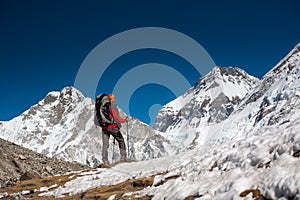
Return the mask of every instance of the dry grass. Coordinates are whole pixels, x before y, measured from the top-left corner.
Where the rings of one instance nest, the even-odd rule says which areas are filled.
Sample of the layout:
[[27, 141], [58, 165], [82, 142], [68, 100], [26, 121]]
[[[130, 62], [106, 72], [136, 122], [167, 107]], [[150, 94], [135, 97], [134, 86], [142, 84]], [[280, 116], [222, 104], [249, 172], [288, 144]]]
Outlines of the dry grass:
[[[105, 200], [109, 198], [110, 196], [115, 195], [115, 199], [118, 200], [127, 200], [134, 199], [145, 200], [149, 200], [153, 197], [149, 196], [145, 196], [138, 198], [137, 198], [136, 194], [131, 194], [133, 195], [122, 197], [126, 193], [132, 193], [140, 191], [149, 186], [152, 186], [153, 184], [154, 179], [155, 175], [150, 177], [145, 178], [133, 179], [111, 186], [104, 186], [102, 187], [89, 190], [81, 194], [69, 197], [62, 198], [65, 200], [78, 199], [85, 199], [90, 200], [94, 199], [101, 200]], [[170, 177], [166, 178], [162, 183], [158, 184], [161, 185], [165, 183], [170, 180], [178, 178], [180, 176], [172, 176], [174, 177]]]
[[42, 187], [49, 187], [55, 185], [57, 185], [57, 187], [52, 188], [52, 190], [60, 186], [64, 186], [65, 183], [76, 178], [76, 176], [68, 175], [64, 175], [62, 176], [56, 176], [44, 178], [35, 179], [22, 181], [18, 182], [14, 185], [12, 187], [4, 188], [0, 189], [0, 193], [4, 193], [7, 192], [8, 194], [12, 194], [21, 192], [27, 190], [25, 191], [30, 191], [29, 198], [34, 198], [40, 193], [35, 191], [35, 190], [39, 190]]
[[59, 185], [63, 185], [66, 181], [70, 180], [67, 177], [63, 176], [56, 176], [58, 177], [53, 177], [38, 179], [27, 180], [19, 182], [18, 182], [13, 186], [8, 188], [4, 188], [0, 189], [0, 193], [6, 192], [10, 193], [14, 193], [19, 192], [23, 190], [27, 190], [32, 191], [30, 190], [38, 189], [42, 187], [49, 187], [56, 184]]
[[[104, 200], [109, 198], [111, 196], [116, 194], [115, 199], [136, 199], [135, 195], [125, 197], [121, 197], [123, 196], [123, 194], [131, 192], [136, 192], [141, 190], [153, 184], [154, 177], [152, 175], [152, 177], [136, 179], [129, 180], [112, 186], [104, 186], [102, 187], [89, 190], [81, 194], [69, 197], [63, 198], [64, 200], [79, 199], [88, 199], [86, 200], [95, 199]], [[143, 197], [143, 199], [150, 199], [150, 197]]]
[[245, 197], [249, 195], [251, 192], [252, 194], [252, 198], [255, 200], [265, 200], [265, 197], [262, 195], [260, 190], [258, 189], [248, 189], [250, 190], [246, 190], [240, 193], [240, 197]]
[[[110, 196], [115, 195], [115, 199], [126, 200], [133, 199], [148, 200], [152, 198], [151, 196], [145, 196], [137, 198], [136, 194], [131, 194], [133, 195], [122, 197], [126, 193], [134, 193], [140, 191], [149, 186], [153, 185], [155, 175], [150, 177], [142, 178], [128, 180], [118, 184], [110, 186], [104, 186], [88, 190], [80, 194], [75, 195], [71, 196], [66, 195], [65, 197], [58, 199], [67, 200], [77, 200], [81, 199], [90, 200], [94, 199], [101, 200], [108, 199]], [[49, 200], [53, 199], [57, 199], [53, 197], [40, 197], [37, 195], [41, 192], [35, 192], [35, 189], [39, 189], [42, 187], [48, 187], [52, 186], [56, 184], [59, 186], [55, 187], [64, 186], [66, 182], [75, 179], [78, 175], [71, 174], [66, 176], [56, 176], [45, 178], [28, 180], [19, 182], [15, 185], [9, 188], [4, 188], [0, 189], [0, 193], [6, 192], [9, 194], [17, 193], [21, 192], [25, 190], [30, 191], [30, 194], [24, 195], [23, 196], [31, 200], [40, 200], [44, 199]], [[170, 177], [159, 184], [157, 186], [161, 185], [172, 179], [176, 179], [178, 176]], [[54, 188], [50, 190], [54, 190]]]

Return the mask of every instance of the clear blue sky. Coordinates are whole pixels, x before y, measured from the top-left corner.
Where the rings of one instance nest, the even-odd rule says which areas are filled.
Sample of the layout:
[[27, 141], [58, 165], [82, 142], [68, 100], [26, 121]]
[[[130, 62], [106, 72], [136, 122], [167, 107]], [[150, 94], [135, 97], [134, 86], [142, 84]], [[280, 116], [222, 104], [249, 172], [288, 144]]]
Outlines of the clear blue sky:
[[[19, 115], [44, 97], [49, 91], [59, 91], [64, 87], [73, 85], [79, 67], [90, 51], [103, 41], [112, 36], [123, 31], [140, 27], [162, 27], [172, 29], [188, 35], [204, 47], [217, 65], [240, 67], [250, 74], [260, 78], [291, 50], [300, 40], [300, 4], [298, 0], [272, 1], [260, 1], [256, 0], [246, 1], [155, 1], [85, 1], [47, 0], [43, 1], [31, 0], [26, 1], [4, 0], [0, 2], [0, 65], [1, 69], [0, 78], [1, 91], [0, 106], [0, 120], [5, 121]], [[149, 122], [148, 110], [151, 105], [156, 103], [163, 104], [175, 98], [169, 91], [158, 85], [145, 85], [137, 90], [132, 97], [130, 107], [132, 115], [141, 119], [145, 122]], [[114, 69], [111, 73], [118, 71], [118, 67], [126, 65], [128, 67], [149, 62], [160, 62], [176, 68], [185, 63], [175, 56], [163, 51], [140, 50], [123, 56], [114, 63]], [[190, 73], [189, 82], [196, 82], [197, 78], [194, 73]], [[107, 88], [98, 88], [98, 92], [110, 92], [109, 82]]]

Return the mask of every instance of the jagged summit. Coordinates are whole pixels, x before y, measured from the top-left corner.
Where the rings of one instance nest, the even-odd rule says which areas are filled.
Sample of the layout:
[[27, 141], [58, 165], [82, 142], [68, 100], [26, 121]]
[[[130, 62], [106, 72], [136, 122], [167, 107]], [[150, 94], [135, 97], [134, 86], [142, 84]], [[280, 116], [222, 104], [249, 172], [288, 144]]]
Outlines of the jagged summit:
[[290, 75], [290, 74], [297, 65], [300, 59], [300, 53], [299, 55], [300, 49], [300, 43], [297, 45], [274, 67], [263, 77], [260, 85], [256, 88], [251, 97], [247, 100], [247, 104], [257, 100], [259, 98], [263, 96], [263, 95], [271, 86], [273, 84], [280, 79], [284, 79], [288, 76]]
[[[86, 98], [83, 95], [80, 91], [73, 87], [64, 87], [61, 91], [57, 91], [49, 92], [44, 99], [43, 99], [22, 114], [23, 120], [30, 119], [34, 120], [32, 116], [37, 115], [42, 119], [49, 121], [48, 125], [49, 124], [55, 125], [59, 123], [63, 124], [65, 121], [61, 121], [66, 113], [76, 112], [76, 107], [82, 103], [82, 102], [87, 103], [92, 103], [92, 99]], [[39, 121], [39, 118], [37, 118], [36, 121]]]
[[58, 98], [59, 100], [59, 101], [65, 104], [67, 104], [73, 102], [79, 102], [84, 100], [85, 98], [83, 94], [78, 90], [76, 88], [69, 86], [71, 87], [64, 87], [61, 91], [57, 92], [49, 92], [46, 97], [42, 100], [43, 103], [48, 104], [52, 102], [55, 102]]
[[190, 89], [183, 95], [172, 101], [163, 107], [159, 112], [156, 121], [153, 126], [157, 130], [167, 133], [164, 135], [171, 140], [172, 138], [182, 144], [189, 145], [196, 142], [194, 138], [200, 138], [200, 129], [203, 135], [203, 129], [208, 126], [213, 124], [222, 122], [224, 120], [233, 112], [236, 107], [249, 91], [250, 91], [259, 83], [258, 79], [251, 76], [241, 69], [230, 67], [226, 68], [216, 67], [209, 73], [198, 80], [195, 86]]
[[[238, 68], [228, 67], [221, 67], [217, 66], [209, 73], [205, 76], [199, 79], [196, 84], [193, 88], [194, 92], [199, 92], [199, 90], [203, 90], [210, 91], [210, 95], [211, 99], [216, 98], [220, 93], [224, 93], [227, 97], [235, 98], [235, 95], [239, 95], [243, 96], [244, 94], [248, 92], [258, 83], [258, 79], [248, 74], [243, 70]], [[236, 89], [232, 92], [233, 87]]]
[[[294, 119], [300, 111], [300, 44], [298, 44], [292, 51], [264, 76], [258, 85], [247, 95], [234, 114], [227, 119], [223, 124], [222, 129], [218, 130], [220, 135], [224, 138], [243, 137], [248, 134], [255, 134], [270, 126], [279, 127], [286, 123], [288, 123]], [[215, 140], [220, 140], [219, 136], [215, 135]]]
[[190, 89], [183, 95], [167, 104], [159, 111], [156, 122], [153, 127], [158, 130], [164, 132], [163, 135], [183, 148], [189, 147], [209, 142], [222, 141], [250, 132], [254, 133], [264, 127], [284, 123], [290, 120], [287, 116], [291, 114], [299, 107], [300, 63], [300, 44], [299, 44], [260, 80], [249, 75], [244, 71], [240, 69], [231, 67], [223, 68], [218, 66], [205, 76], [199, 79], [194, 87]]
[[235, 67], [226, 67], [216, 66], [205, 76], [200, 78], [200, 80], [212, 76], [216, 77], [218, 76], [220, 77], [224, 75], [227, 76], [231, 75], [232, 76], [244, 78], [246, 78], [250, 75], [243, 70], [239, 68]]

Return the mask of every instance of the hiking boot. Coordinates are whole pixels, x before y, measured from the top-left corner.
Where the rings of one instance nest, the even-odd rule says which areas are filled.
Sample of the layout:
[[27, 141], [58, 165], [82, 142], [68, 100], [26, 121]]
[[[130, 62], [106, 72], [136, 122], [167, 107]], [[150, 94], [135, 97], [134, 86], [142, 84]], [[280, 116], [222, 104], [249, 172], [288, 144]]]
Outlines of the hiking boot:
[[103, 163], [99, 164], [98, 168], [108, 168], [109, 166], [109, 161], [108, 160], [104, 160]]
[[108, 160], [104, 160], [103, 163], [105, 165], [109, 165], [109, 161]]
[[128, 158], [126, 156], [121, 156], [120, 161], [120, 162], [124, 162], [128, 161]]

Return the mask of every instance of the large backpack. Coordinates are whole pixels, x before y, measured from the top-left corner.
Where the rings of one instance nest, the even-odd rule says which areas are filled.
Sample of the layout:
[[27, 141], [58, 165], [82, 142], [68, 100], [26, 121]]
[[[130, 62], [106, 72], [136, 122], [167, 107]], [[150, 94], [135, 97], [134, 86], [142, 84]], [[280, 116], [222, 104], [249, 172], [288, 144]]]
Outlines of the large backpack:
[[96, 97], [95, 110], [95, 121], [96, 125], [101, 126], [101, 127], [109, 125], [113, 123], [113, 118], [111, 113], [110, 110], [111, 103], [110, 102], [107, 95], [105, 94], [101, 94]]

